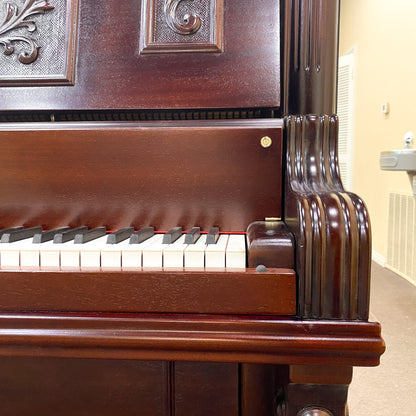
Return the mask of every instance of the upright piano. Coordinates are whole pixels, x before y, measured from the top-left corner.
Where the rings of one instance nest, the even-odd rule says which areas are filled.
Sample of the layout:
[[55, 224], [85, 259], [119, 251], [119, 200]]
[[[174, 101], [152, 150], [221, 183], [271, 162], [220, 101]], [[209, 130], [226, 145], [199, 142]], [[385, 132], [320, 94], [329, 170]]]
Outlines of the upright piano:
[[336, 97], [339, 1], [335, 0], [102, 0], [0, 0], [0, 415], [112, 416], [346, 416], [348, 387], [354, 366], [376, 366], [384, 349], [379, 323], [369, 321], [371, 242], [369, 217], [363, 200], [343, 188], [338, 169]]

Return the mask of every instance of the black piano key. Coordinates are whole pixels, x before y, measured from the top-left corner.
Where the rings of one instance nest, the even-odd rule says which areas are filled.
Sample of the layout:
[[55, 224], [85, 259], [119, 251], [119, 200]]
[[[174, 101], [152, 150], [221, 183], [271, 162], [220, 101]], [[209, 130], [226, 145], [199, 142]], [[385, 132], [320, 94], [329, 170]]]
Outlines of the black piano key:
[[23, 226], [15, 226], [17, 227], [13, 227], [2, 229], [0, 231], [0, 239], [3, 235], [4, 234], [8, 234], [6, 233], [14, 232], [14, 231], [23, 229]]
[[165, 233], [163, 237], [162, 244], [170, 244], [176, 241], [182, 234], [182, 227], [174, 227], [166, 233]]
[[82, 226], [72, 229], [70, 229], [61, 233], [59, 233], [54, 236], [53, 243], [59, 244], [64, 243], [65, 243], [74, 239], [76, 235], [84, 233], [88, 231], [88, 227], [86, 226]]
[[116, 244], [129, 238], [134, 231], [134, 227], [128, 227], [121, 229], [114, 232], [108, 235], [106, 243], [109, 244]]
[[191, 230], [189, 230], [185, 237], [185, 244], [194, 244], [200, 237], [200, 227], [192, 227]]
[[216, 244], [220, 235], [219, 232], [219, 228], [217, 227], [212, 227], [207, 235], [206, 240], [206, 244]]
[[106, 227], [96, 227], [96, 228], [89, 230], [86, 232], [75, 235], [74, 242], [74, 244], [83, 244], [94, 240], [105, 235], [106, 233]]
[[139, 230], [133, 233], [130, 237], [129, 244], [138, 244], [146, 240], [154, 235], [154, 227], [146, 227], [144, 228]]
[[39, 226], [38, 227], [24, 228], [15, 230], [8, 233], [3, 234], [0, 241], [2, 243], [10, 243], [14, 242], [19, 241], [33, 237], [36, 234], [42, 232], [42, 228], [43, 227]]
[[35, 234], [33, 237], [32, 243], [37, 244], [42, 243], [53, 240], [56, 234], [57, 234], [70, 229], [70, 227], [66, 226], [50, 230]]

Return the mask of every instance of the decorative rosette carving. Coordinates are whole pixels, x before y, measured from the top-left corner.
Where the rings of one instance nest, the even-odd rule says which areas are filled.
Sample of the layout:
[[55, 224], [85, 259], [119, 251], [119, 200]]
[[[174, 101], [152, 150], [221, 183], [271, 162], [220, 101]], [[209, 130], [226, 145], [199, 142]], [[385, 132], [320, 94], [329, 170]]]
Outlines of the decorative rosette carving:
[[23, 42], [27, 44], [29, 49], [22, 52], [18, 55], [18, 60], [24, 64], [29, 64], [35, 61], [38, 55], [38, 51], [40, 47], [34, 39], [27, 36], [23, 36], [19, 33], [14, 35], [13, 32], [20, 28], [24, 27], [31, 33], [37, 29], [35, 21], [25, 20], [29, 17], [38, 14], [42, 14], [49, 10], [54, 9], [54, 7], [44, 0], [26, 0], [20, 12], [17, 5], [13, 3], [6, 3], [6, 16], [4, 20], [0, 25], [0, 43], [5, 47], [4, 54], [9, 55], [13, 54], [16, 50], [12, 43], [19, 42]]
[[180, 34], [185, 35], [189, 35], [195, 33], [200, 29], [201, 25], [201, 18], [194, 14], [188, 13], [183, 16], [183, 22], [180, 21], [177, 15], [177, 10], [179, 3], [183, 0], [165, 0], [164, 9], [168, 26], [174, 31]]

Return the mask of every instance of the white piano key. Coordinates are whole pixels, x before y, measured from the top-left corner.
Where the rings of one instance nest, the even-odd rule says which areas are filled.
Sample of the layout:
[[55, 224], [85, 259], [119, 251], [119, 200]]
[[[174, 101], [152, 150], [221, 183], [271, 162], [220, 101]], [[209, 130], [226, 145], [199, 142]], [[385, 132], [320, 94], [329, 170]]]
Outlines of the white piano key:
[[162, 244], [163, 238], [163, 234], [161, 234], [162, 238], [143, 248], [142, 255], [142, 261], [143, 267], [152, 268], [159, 268], [163, 267], [163, 252], [170, 244]]
[[63, 268], [80, 268], [80, 252], [81, 244], [74, 244], [73, 240], [62, 244], [55, 244], [59, 247], [60, 265]]
[[10, 243], [0, 243], [0, 264], [2, 268], [13, 267], [11, 268], [16, 268], [20, 267], [20, 251], [22, 247], [26, 247], [32, 243], [32, 237], [23, 240]]
[[208, 244], [205, 251], [205, 268], [225, 268], [225, 254], [229, 235], [221, 234], [216, 244]]
[[162, 234], [157, 234], [140, 243], [136, 244], [128, 244], [122, 248], [122, 268], [141, 268], [143, 265], [142, 259], [143, 255], [143, 250], [147, 247], [153, 244], [157, 243], [161, 243], [163, 236]]
[[[39, 267], [39, 256], [41, 268], [55, 268], [59, 267], [68, 268], [118, 268], [122, 267], [127, 269], [144, 267], [153, 268], [169, 267], [176, 268], [180, 267], [191, 268], [246, 268], [246, 244], [244, 235], [221, 235], [216, 244], [206, 245], [205, 236], [201, 236], [195, 244], [184, 244], [185, 234], [172, 244], [162, 244], [163, 234], [157, 234], [139, 244], [129, 244], [128, 239], [116, 244], [106, 244], [106, 236], [85, 244], [76, 244], [72, 241], [62, 244], [54, 244], [50, 242], [35, 244], [19, 242], [9, 244], [10, 248], [2, 250], [9, 253], [6, 261], [7, 267], [15, 267], [20, 265], [24, 267]], [[15, 247], [19, 243], [23, 248]]]
[[139, 244], [130, 244], [128, 239], [116, 244], [107, 244], [101, 251], [101, 267], [106, 268], [117, 268], [121, 267], [134, 268], [142, 268], [142, 248], [149, 244], [152, 237], [148, 239]]
[[107, 244], [102, 248], [101, 253], [101, 268], [122, 268], [122, 252], [129, 244], [129, 240], [125, 240], [115, 244]]
[[185, 234], [180, 237], [173, 243], [168, 245], [163, 251], [163, 267], [168, 268], [170, 267], [175, 268], [184, 268], [184, 252], [188, 244], [185, 244]]
[[[57, 231], [62, 230], [69, 229], [69, 227], [61, 227], [60, 229], [48, 231], [44, 233], [35, 234], [29, 243], [22, 246], [20, 253], [20, 264], [22, 268], [39, 268], [41, 265], [41, 256], [42, 250], [52, 244], [53, 240], [53, 233], [57, 234]], [[49, 233], [49, 237], [48, 241], [43, 242], [38, 242], [34, 243], [35, 239], [38, 241], [43, 237], [46, 237]], [[56, 265], [50, 267], [59, 267], [59, 253], [58, 256], [58, 260], [54, 264]]]
[[246, 250], [245, 235], [239, 234], [230, 234], [226, 250], [226, 268], [246, 268]]
[[20, 253], [20, 263], [21, 267], [26, 268], [40, 268], [40, 254], [41, 246], [45, 243], [39, 243], [33, 244], [33, 238], [30, 242], [21, 248]]
[[101, 265], [101, 250], [106, 246], [107, 240], [107, 236], [105, 235], [103, 236], [83, 244], [74, 244], [75, 246], [79, 246], [80, 256], [80, 265], [81, 269], [95, 268], [99, 268]]
[[185, 250], [185, 268], [201, 268], [205, 267], [205, 251], [207, 246], [206, 243], [206, 236], [202, 234], [198, 240], [197, 240], [195, 244], [190, 244]]
[[[51, 268], [55, 269], [60, 267], [60, 248], [63, 244], [58, 244], [52, 242], [54, 241], [49, 241], [41, 244], [40, 251], [40, 265], [41, 269], [46, 269]], [[68, 242], [64, 244], [70, 244], [74, 242]]]

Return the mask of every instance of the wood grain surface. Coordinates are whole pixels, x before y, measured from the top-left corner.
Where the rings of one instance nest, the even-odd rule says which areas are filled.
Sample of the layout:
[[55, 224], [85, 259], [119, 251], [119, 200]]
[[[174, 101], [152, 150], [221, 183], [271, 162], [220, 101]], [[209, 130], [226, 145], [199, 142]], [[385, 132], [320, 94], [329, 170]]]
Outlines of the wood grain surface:
[[269, 269], [265, 272], [257, 272], [253, 269], [234, 271], [219, 270], [215, 271], [191, 271], [182, 269], [174, 271], [149, 271], [145, 269], [136, 272], [114, 271], [110, 272], [99, 270], [94, 272], [66, 271], [47, 272], [41, 271], [0, 271], [0, 311], [94, 312], [138, 312], [169, 313], [259, 314], [294, 315], [296, 311], [296, 278], [294, 270], [284, 269]]
[[[219, 53], [165, 53], [153, 55], [140, 54], [140, 43], [145, 35], [141, 29], [142, 2], [126, 0], [119, 4], [103, 1], [87, 0], [80, 2], [77, 32], [77, 47], [74, 86], [46, 86], [48, 79], [39, 81], [39, 86], [23, 88], [15, 87], [0, 87], [0, 110], [42, 110], [130, 109], [201, 108], [278, 107], [280, 102], [280, 25], [279, 2], [272, 0], [263, 0], [261, 8], [254, 1], [227, 0], [222, 11], [223, 22], [224, 51]], [[169, 37], [170, 28], [162, 27], [164, 39]]]
[[[219, 226], [221, 231], [244, 231], [251, 222], [269, 217], [281, 217], [282, 120], [225, 120], [221, 121], [203, 121], [123, 123], [98, 123], [0, 124], [0, 226], [40, 224], [49, 229], [64, 225], [76, 226], [87, 225], [92, 228], [104, 225], [109, 231], [129, 226], [154, 226], [156, 230], [166, 231], [175, 226], [182, 226], [185, 230], [197, 225], [206, 232], [213, 226]], [[265, 136], [272, 138], [272, 146], [262, 148], [260, 141]]]
[[301, 320], [297, 318], [269, 316], [210, 315], [194, 314], [107, 314], [103, 313], [79, 314], [0, 313], [0, 356], [21, 356], [91, 358], [103, 358], [225, 362], [315, 365], [370, 366], [378, 365], [385, 346], [380, 334], [380, 325], [372, 322], [317, 320]]

